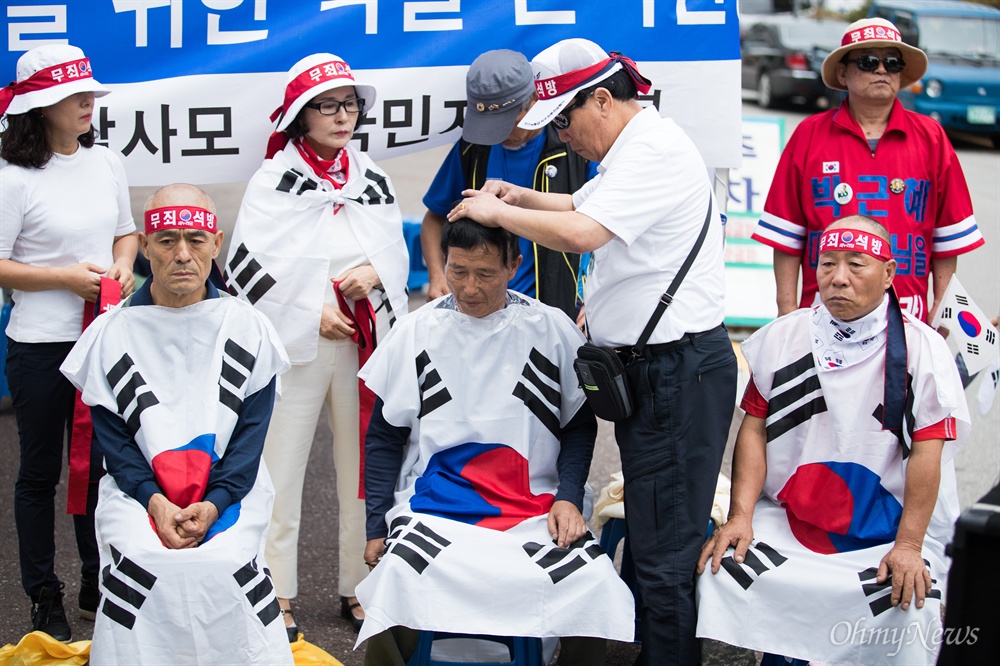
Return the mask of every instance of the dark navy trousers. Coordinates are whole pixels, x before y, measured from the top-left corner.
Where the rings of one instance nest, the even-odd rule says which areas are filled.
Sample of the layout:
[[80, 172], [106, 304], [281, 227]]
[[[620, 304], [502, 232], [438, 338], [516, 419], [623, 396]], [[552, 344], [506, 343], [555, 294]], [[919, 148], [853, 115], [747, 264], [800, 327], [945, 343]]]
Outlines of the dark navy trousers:
[[696, 638], [695, 567], [705, 536], [735, 404], [737, 363], [726, 329], [722, 327], [702, 335], [688, 336], [679, 342], [653, 346], [626, 369], [635, 404], [633, 415], [617, 424], [615, 430], [622, 458], [628, 543], [634, 560], [638, 586], [643, 649], [636, 663], [652, 666], [700, 664], [700, 644]]

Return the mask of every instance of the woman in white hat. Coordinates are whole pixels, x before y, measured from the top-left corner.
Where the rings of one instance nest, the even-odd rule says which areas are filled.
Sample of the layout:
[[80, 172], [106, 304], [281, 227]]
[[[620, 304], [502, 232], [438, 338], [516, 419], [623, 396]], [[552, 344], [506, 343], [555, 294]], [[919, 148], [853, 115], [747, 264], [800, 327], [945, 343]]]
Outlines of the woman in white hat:
[[[389, 176], [349, 142], [365, 113], [375, 105], [375, 88], [356, 79], [349, 65], [336, 55], [321, 52], [298, 61], [289, 72], [282, 105], [271, 118], [279, 123], [268, 144], [267, 158], [249, 183], [236, 224], [224, 273], [232, 290], [266, 314], [277, 329], [294, 367], [282, 377], [281, 399], [273, 411], [263, 456], [275, 486], [275, 500], [266, 554], [291, 641], [299, 633], [289, 603], [298, 594], [297, 549], [305, 471], [320, 412], [325, 404], [331, 430], [339, 508], [339, 588], [342, 615], [359, 628], [364, 616], [353, 591], [369, 570], [362, 560], [365, 546], [365, 511], [360, 472], [365, 432], [374, 396], [358, 383], [357, 372], [376, 342], [407, 309], [408, 255], [402, 233], [402, 219]], [[320, 523], [307, 529], [327, 529]]]
[[[32, 48], [18, 59], [15, 82], [0, 90], [0, 113], [6, 116], [0, 140], [0, 286], [13, 289], [14, 305], [8, 327], [7, 374], [19, 432], [20, 460], [14, 503], [22, 584], [31, 601], [32, 627], [65, 642], [72, 636], [62, 604], [63, 587], [54, 570], [55, 489], [60, 479], [64, 438], [74, 420], [75, 390], [58, 369], [81, 333], [88, 308], [91, 316], [100, 293], [102, 276], [118, 281], [123, 296], [132, 292], [134, 281], [132, 271], [137, 245], [124, 167], [114, 152], [94, 144], [96, 133], [91, 124], [95, 98], [111, 92], [94, 79], [89, 60], [78, 47], [55, 44]], [[101, 469], [99, 452], [89, 442], [89, 421], [84, 424], [84, 436], [73, 437], [69, 449], [72, 469], [91, 461], [91, 475], [71, 476], [70, 495], [78, 501], [74, 518], [77, 543], [82, 562], [79, 604], [81, 617], [92, 620], [97, 609], [99, 558], [94, 530], [97, 478]], [[80, 479], [80, 492], [74, 495], [74, 481]]]

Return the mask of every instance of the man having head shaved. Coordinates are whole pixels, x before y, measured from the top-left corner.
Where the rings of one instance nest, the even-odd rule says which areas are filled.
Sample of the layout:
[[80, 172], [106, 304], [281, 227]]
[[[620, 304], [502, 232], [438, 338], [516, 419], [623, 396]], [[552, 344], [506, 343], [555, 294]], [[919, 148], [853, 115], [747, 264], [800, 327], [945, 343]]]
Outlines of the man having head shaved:
[[711, 558], [711, 574], [699, 578], [699, 635], [770, 653], [822, 663], [879, 663], [934, 664], [940, 641], [911, 639], [940, 632], [940, 612], [949, 562], [944, 552], [959, 513], [953, 458], [969, 429], [969, 416], [958, 372], [943, 338], [916, 317], [902, 311], [892, 287], [896, 269], [886, 228], [869, 217], [852, 216], [833, 222], [819, 238], [817, 275], [820, 303], [779, 318], [747, 339], [741, 347], [753, 374], [741, 404], [746, 413], [736, 441], [730, 520], [705, 543], [699, 562], [699, 574]]
[[222, 241], [213, 203], [205, 192], [191, 185], [171, 185], [158, 190], [146, 203], [140, 245], [152, 268], [152, 277], [118, 308], [95, 320], [60, 368], [91, 407], [96, 440], [104, 455], [107, 474], [101, 481], [96, 520], [102, 571], [100, 590], [103, 597], [95, 624], [90, 663], [196, 663], [292, 664], [291, 654], [262, 552], [274, 492], [260, 456], [276, 393], [277, 376], [289, 367], [286, 355], [270, 323], [251, 306], [218, 290], [210, 279]]

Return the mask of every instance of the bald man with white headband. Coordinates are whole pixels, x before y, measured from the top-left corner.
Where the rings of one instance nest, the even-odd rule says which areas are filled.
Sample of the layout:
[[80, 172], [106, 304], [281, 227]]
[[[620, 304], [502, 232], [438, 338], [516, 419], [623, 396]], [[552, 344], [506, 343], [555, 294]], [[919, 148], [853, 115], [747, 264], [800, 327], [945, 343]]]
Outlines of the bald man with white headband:
[[699, 562], [699, 636], [787, 657], [826, 664], [934, 664], [940, 641], [931, 638], [941, 627], [941, 607], [949, 564], [945, 551], [959, 512], [953, 458], [971, 427], [964, 394], [951, 354], [941, 336], [901, 308], [892, 287], [896, 272], [887, 230], [869, 217], [851, 216], [831, 224], [819, 240], [817, 276], [822, 303], [782, 316], [747, 339], [741, 347], [753, 374], [741, 404], [746, 412], [734, 452], [732, 498], [728, 521], [705, 544]]
[[101, 481], [96, 519], [102, 570], [102, 601], [95, 624], [91, 664], [156, 663], [292, 664], [292, 657], [263, 552], [274, 492], [260, 456], [277, 390], [277, 376], [290, 366], [273, 326], [251, 306], [219, 290], [210, 277], [222, 280], [215, 263], [223, 238], [210, 197], [192, 185], [171, 185], [157, 191], [146, 203], [140, 246], [151, 264], [152, 277], [118, 308], [99, 318], [81, 338], [61, 368], [90, 407], [108, 473]]

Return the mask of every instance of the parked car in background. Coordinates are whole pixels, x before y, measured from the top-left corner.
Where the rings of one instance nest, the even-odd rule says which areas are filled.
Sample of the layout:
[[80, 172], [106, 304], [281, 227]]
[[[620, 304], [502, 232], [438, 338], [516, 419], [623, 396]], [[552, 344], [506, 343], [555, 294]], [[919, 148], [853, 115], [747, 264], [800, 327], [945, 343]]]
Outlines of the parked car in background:
[[1000, 147], [1000, 25], [1000, 9], [954, 0], [873, 0], [868, 15], [890, 20], [897, 26], [905, 42], [919, 47], [928, 54], [929, 64], [925, 76], [907, 89], [900, 90], [898, 98], [905, 107], [936, 119], [947, 129], [976, 133], [991, 138], [996, 147]]
[[780, 14], [770, 16], [758, 15], [748, 16], [741, 31], [742, 88], [756, 91], [759, 106], [768, 108], [784, 102], [794, 101], [810, 105], [817, 104], [824, 108], [839, 96], [824, 85], [821, 76], [821, 68], [824, 58], [839, 45], [846, 23], [836, 20], [821, 20], [788, 14]]

